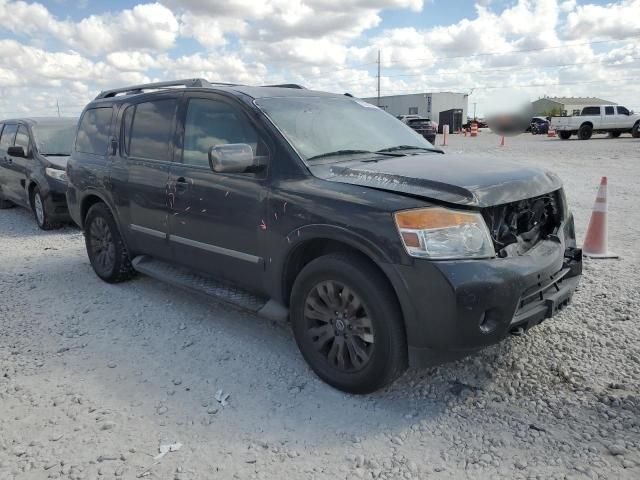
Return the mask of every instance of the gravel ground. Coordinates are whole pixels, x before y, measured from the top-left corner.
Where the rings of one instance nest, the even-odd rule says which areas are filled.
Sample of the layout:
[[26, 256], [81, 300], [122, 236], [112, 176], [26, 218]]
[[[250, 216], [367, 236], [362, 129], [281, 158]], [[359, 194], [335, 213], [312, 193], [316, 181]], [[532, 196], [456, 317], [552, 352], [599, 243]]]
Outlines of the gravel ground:
[[[350, 396], [330, 388], [315, 377], [299, 355], [289, 328], [174, 289], [144, 276], [119, 286], [102, 283], [91, 271], [80, 232], [70, 227], [51, 233], [38, 231], [29, 212], [17, 208], [0, 213], [0, 479], [36, 479], [155, 478], [159, 479], [404, 478], [640, 478], [640, 279], [639, 216], [640, 140], [629, 138], [562, 141], [545, 137], [519, 136], [500, 148], [497, 136], [484, 132], [477, 138], [451, 137], [448, 151], [491, 151], [501, 156], [554, 169], [564, 179], [581, 240], [601, 175], [610, 176], [610, 249], [622, 255], [620, 260], [586, 261], [584, 277], [571, 307], [520, 338], [511, 338], [468, 359], [427, 370], [411, 370], [387, 390], [368, 396]], [[182, 443], [181, 448], [155, 460], [160, 445]]]

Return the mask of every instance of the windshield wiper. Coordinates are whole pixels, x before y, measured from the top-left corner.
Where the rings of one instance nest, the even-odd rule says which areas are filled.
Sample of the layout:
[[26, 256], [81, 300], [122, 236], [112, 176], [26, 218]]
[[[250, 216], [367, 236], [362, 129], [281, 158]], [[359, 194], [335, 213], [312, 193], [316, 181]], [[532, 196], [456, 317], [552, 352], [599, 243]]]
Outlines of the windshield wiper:
[[333, 152], [329, 152], [313, 156], [306, 160], [311, 160], [328, 157], [335, 156], [347, 155], [358, 154], [363, 154], [380, 155], [397, 157], [398, 156], [404, 156], [404, 154], [399, 153], [387, 152], [383, 150], [372, 152], [374, 151], [351, 149], [347, 149], [343, 150], [338, 150]]
[[390, 147], [378, 150], [374, 153], [378, 153], [393, 152], [403, 150], [420, 150], [434, 152], [441, 152], [439, 149], [422, 147], [418, 146], [404, 145], [397, 145], [399, 146]]
[[342, 150], [339, 150], [331, 152], [328, 152], [310, 157], [306, 160], [311, 160], [328, 157], [355, 154], [372, 154], [375, 153], [367, 150], [346, 149]]

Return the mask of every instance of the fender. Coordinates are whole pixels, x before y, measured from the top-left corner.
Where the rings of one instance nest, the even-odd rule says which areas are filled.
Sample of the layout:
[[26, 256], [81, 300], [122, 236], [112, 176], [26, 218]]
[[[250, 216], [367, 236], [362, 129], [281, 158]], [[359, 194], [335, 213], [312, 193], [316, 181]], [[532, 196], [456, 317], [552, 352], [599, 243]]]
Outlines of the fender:
[[360, 251], [377, 263], [389, 263], [393, 261], [388, 252], [383, 251], [380, 247], [365, 237], [349, 229], [340, 226], [327, 224], [310, 224], [295, 229], [288, 233], [283, 239], [284, 245], [283, 251], [285, 251], [287, 257], [297, 246], [305, 241], [311, 240], [319, 238], [324, 238], [341, 242], [347, 244], [355, 249]]
[[[83, 208], [84, 203], [89, 196], [93, 196], [97, 197], [105, 204], [106, 204], [114, 218], [115, 222], [120, 234], [121, 238], [125, 238], [122, 226], [118, 215], [117, 210], [111, 201], [107, 196], [103, 194], [92, 188], [87, 188], [86, 190], [82, 191], [78, 201], [80, 208], [81, 213]], [[81, 228], [84, 229], [84, 216], [80, 220], [82, 221]]]
[[[287, 235], [272, 237], [271, 244], [268, 250], [277, 256], [271, 256], [266, 259], [266, 289], [270, 292], [270, 296], [286, 303], [288, 302], [284, 278], [292, 253], [303, 243], [314, 240], [333, 240], [344, 244], [360, 252], [371, 260], [383, 272], [389, 270], [382, 265], [390, 264], [400, 259], [393, 257], [393, 252], [386, 252], [365, 237], [349, 229], [339, 226], [327, 224], [308, 224], [292, 230]], [[393, 284], [392, 278], [388, 280]]]

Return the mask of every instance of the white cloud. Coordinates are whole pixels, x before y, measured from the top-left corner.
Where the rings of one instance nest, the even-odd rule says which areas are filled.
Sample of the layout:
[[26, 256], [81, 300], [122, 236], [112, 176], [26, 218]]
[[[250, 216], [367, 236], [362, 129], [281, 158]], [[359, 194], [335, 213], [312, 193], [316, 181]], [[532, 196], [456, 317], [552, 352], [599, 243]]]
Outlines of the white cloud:
[[[375, 95], [377, 51], [382, 51], [382, 94], [443, 90], [474, 91], [472, 101], [482, 102], [496, 86], [506, 86], [532, 95], [607, 95], [620, 102], [638, 103], [630, 80], [640, 74], [640, 50], [637, 39], [600, 44], [597, 48], [585, 42], [640, 34], [640, 0], [619, 0], [608, 5], [579, 4], [574, 0], [514, 0], [508, 3], [476, 0], [474, 10], [458, 22], [424, 28], [418, 21], [404, 28], [385, 28], [383, 11], [402, 8], [407, 16], [426, 8], [420, 19], [436, 6], [422, 0], [200, 0], [160, 0], [106, 13], [88, 14], [77, 21], [53, 15], [44, 5], [20, 0], [0, 0], [0, 117], [7, 112], [49, 109], [58, 97], [66, 110], [78, 110], [102, 89], [150, 81], [203, 76], [213, 81], [254, 84], [293, 82], [324, 90], [367, 96]], [[202, 48], [193, 49], [193, 42], [186, 42], [188, 54], [175, 54], [186, 38], [194, 39]], [[20, 41], [2, 37], [4, 31]], [[538, 88], [531, 84], [550, 84]]]
[[572, 39], [583, 38], [592, 40], [598, 38], [610, 38], [619, 39], [634, 35], [640, 35], [640, 0], [625, 0], [608, 4], [603, 6], [590, 4], [578, 6], [575, 11], [570, 13], [567, 18], [567, 36]]
[[57, 20], [42, 4], [20, 1], [0, 0], [0, 26], [18, 35], [29, 34], [37, 37], [47, 34], [80, 51], [95, 55], [106, 52], [129, 49], [165, 50], [173, 46], [178, 34], [179, 27], [178, 22], [172, 11], [158, 3], [141, 4], [114, 14], [91, 15], [76, 23], [68, 20]]

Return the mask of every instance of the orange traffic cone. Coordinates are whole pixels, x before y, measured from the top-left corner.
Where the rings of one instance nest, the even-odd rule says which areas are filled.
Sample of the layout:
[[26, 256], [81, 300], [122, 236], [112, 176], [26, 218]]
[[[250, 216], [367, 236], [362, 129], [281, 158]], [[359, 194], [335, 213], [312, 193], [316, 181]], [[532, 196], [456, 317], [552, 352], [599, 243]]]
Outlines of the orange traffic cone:
[[585, 256], [592, 258], [618, 258], [618, 255], [608, 252], [608, 245], [607, 220], [607, 176], [602, 178], [589, 223], [584, 243], [582, 249]]
[[500, 146], [505, 146], [505, 138], [506, 137], [502, 136]]

